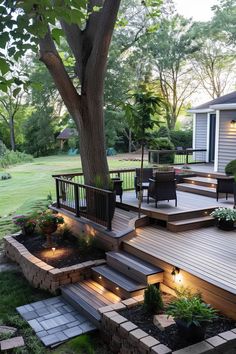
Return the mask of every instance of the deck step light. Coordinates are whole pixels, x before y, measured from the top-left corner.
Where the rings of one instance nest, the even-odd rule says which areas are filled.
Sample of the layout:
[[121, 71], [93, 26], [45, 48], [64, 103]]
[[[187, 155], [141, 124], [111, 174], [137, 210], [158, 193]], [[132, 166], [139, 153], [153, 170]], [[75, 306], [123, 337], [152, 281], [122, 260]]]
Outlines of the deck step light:
[[230, 122], [232, 128], [235, 128], [236, 126], [236, 120], [231, 120], [231, 124]]
[[101, 274], [98, 278], [101, 280], [102, 278]]
[[174, 282], [181, 282], [180, 268], [176, 267], [173, 267], [171, 274]]

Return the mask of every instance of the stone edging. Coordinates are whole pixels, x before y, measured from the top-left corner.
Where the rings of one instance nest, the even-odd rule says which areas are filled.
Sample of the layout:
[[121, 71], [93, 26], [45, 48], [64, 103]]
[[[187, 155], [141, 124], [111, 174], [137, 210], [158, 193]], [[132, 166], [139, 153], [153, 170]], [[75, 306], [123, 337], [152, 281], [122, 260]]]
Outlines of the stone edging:
[[77, 282], [85, 279], [91, 277], [91, 267], [106, 263], [104, 259], [92, 261], [88, 261], [75, 265], [67, 267], [61, 268], [55, 268], [42, 261], [36, 257], [31, 254], [23, 245], [16, 240], [14, 236], [20, 235], [17, 232], [16, 234], [4, 237], [5, 248], [5, 252], [8, 257], [15, 262], [19, 264], [24, 275], [29, 282], [35, 287], [43, 289], [48, 290], [54, 294], [58, 288], [63, 285]]
[[231, 354], [236, 353], [236, 328], [222, 333], [195, 344], [176, 351], [173, 351], [165, 345], [160, 343], [158, 340], [142, 330], [136, 325], [123, 316], [119, 314], [118, 310], [132, 307], [139, 304], [143, 303], [143, 296], [135, 296], [137, 297], [127, 299], [116, 304], [100, 308], [99, 311], [102, 317], [101, 320], [101, 330], [105, 341], [109, 343], [112, 353], [127, 354], [194, 354], [214, 353]]

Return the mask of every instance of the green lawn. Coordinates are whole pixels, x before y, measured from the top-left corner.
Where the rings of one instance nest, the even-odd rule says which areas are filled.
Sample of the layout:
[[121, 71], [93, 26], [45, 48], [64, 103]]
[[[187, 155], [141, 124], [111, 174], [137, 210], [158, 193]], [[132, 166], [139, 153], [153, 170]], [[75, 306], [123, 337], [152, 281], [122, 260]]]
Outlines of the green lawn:
[[[64, 155], [60, 156], [54, 156], [39, 158], [35, 159], [33, 163], [17, 165], [9, 168], [5, 171], [10, 173], [12, 177], [10, 180], [0, 181], [0, 217], [6, 216], [10, 213], [14, 213], [22, 204], [28, 201], [45, 198], [50, 192], [54, 197], [55, 191], [54, 181], [51, 175], [63, 172], [66, 173], [77, 172], [81, 172], [81, 162], [79, 156], [69, 156]], [[120, 161], [118, 156], [108, 158], [110, 169], [126, 168], [139, 166], [139, 162], [135, 161]]]

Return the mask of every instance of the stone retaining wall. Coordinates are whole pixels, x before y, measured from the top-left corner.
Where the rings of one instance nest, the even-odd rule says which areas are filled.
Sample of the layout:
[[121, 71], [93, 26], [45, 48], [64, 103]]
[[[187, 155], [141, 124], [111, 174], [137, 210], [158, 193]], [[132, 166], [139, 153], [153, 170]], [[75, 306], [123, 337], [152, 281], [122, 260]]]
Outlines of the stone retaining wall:
[[27, 280], [35, 287], [43, 289], [48, 290], [54, 294], [58, 288], [63, 285], [77, 282], [91, 277], [91, 267], [99, 265], [105, 263], [104, 259], [97, 260], [84, 262], [79, 264], [67, 267], [61, 268], [55, 268], [42, 261], [36, 257], [31, 254], [23, 245], [16, 240], [14, 236], [17, 236], [18, 234], [13, 235], [4, 237], [5, 248], [5, 252], [8, 257], [15, 262], [20, 266], [23, 273]]
[[170, 354], [168, 353], [177, 354], [206, 354], [210, 353], [215, 354], [236, 354], [236, 328], [219, 334], [213, 337], [185, 348], [175, 351], [173, 351], [165, 345], [161, 343], [156, 339], [136, 326], [136, 325], [123, 316], [119, 314], [118, 310], [131, 307], [143, 302], [143, 296], [138, 296], [123, 301], [117, 304], [100, 308], [99, 310], [102, 316], [101, 325], [101, 331], [104, 339], [109, 345], [112, 353], [127, 354]]

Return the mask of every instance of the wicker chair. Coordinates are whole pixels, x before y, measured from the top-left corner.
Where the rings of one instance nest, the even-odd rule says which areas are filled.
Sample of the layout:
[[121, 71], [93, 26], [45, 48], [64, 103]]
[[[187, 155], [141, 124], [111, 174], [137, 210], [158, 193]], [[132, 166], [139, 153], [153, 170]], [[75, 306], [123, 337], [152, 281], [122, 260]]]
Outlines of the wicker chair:
[[[226, 201], [228, 198], [228, 194], [234, 194], [234, 189], [235, 191], [234, 184], [234, 177], [223, 176], [221, 177], [217, 177], [216, 196], [217, 202], [219, 198], [219, 193], [225, 193], [226, 195]], [[235, 194], [234, 197], [236, 198]]]
[[150, 179], [150, 183], [149, 185], [148, 192], [147, 203], [149, 203], [149, 198], [153, 198], [155, 201], [155, 207], [157, 207], [157, 202], [159, 201], [168, 200], [175, 200], [175, 206], [177, 206], [176, 182], [175, 176], [175, 172], [157, 172], [155, 176], [155, 179]]
[[[149, 180], [152, 178], [153, 178], [153, 168], [145, 168], [143, 169], [142, 184], [142, 189], [148, 189], [149, 184]], [[139, 168], [136, 169], [136, 174], [134, 178], [134, 183], [136, 195], [136, 198], [138, 195], [139, 190], [140, 192], [140, 183], [141, 169]]]

